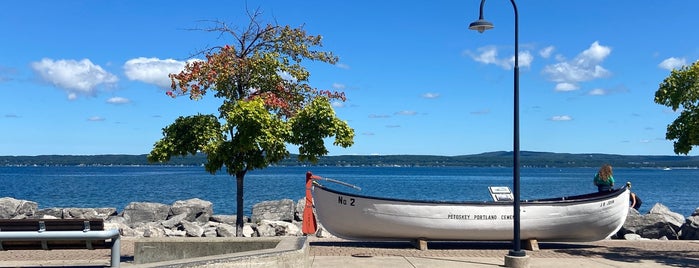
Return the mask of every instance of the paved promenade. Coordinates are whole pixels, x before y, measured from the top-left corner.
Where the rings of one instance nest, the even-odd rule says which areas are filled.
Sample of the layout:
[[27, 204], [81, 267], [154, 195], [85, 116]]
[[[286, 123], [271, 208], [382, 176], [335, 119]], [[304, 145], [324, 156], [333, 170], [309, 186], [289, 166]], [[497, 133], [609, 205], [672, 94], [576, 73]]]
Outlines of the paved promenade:
[[[408, 268], [419, 267], [503, 267], [504, 257], [511, 247], [510, 243], [504, 242], [428, 242], [429, 249], [424, 251], [416, 249], [408, 242], [364, 242], [348, 241], [335, 238], [323, 238], [309, 237], [309, 263], [311, 268], [330, 267], [404, 267]], [[651, 240], [632, 241], [618, 240], [603, 240], [603, 241], [583, 243], [539, 243], [540, 251], [527, 251], [531, 267], [693, 267], [699, 267], [699, 241], [673, 241]], [[0, 267], [76, 266], [103, 267], [109, 264], [109, 250], [55, 250], [53, 251], [0, 251]], [[133, 267], [134, 238], [122, 238], [121, 258], [123, 267]]]
[[[407, 242], [355, 242], [336, 239], [310, 238], [310, 257], [311, 267], [470, 267], [503, 267], [505, 258], [512, 244], [508, 242], [428, 242], [428, 250], [420, 251]], [[530, 259], [530, 267], [699, 267], [699, 241], [672, 241], [650, 240], [631, 241], [621, 240], [603, 240], [603, 241], [583, 243], [539, 243], [540, 251], [525, 251]]]

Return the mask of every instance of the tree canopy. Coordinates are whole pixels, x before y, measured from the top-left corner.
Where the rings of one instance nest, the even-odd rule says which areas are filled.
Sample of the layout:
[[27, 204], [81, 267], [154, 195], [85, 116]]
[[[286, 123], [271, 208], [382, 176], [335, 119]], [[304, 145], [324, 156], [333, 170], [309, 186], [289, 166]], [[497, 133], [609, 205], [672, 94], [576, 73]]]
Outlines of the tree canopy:
[[666, 139], [673, 140], [674, 152], [677, 154], [688, 154], [691, 150], [693, 146], [699, 145], [699, 61], [688, 66], [684, 66], [679, 69], [672, 70], [669, 76], [663, 80], [655, 94], [655, 102], [659, 104], [671, 107], [673, 111], [681, 110], [680, 114], [677, 119], [667, 126]]
[[202, 52], [206, 59], [189, 62], [182, 72], [170, 75], [173, 90], [166, 93], [171, 97], [186, 96], [193, 100], [198, 100], [213, 91], [215, 97], [223, 100], [217, 114], [182, 116], [163, 129], [163, 138], [157, 141], [148, 157], [148, 161], [167, 161], [174, 156], [181, 156], [203, 152], [208, 157], [205, 167], [208, 172], [215, 173], [225, 167], [228, 174], [235, 175], [237, 183], [237, 235], [242, 237], [243, 201], [243, 180], [247, 171], [263, 168], [289, 157], [288, 143], [299, 147], [298, 160], [316, 162], [319, 156], [329, 153], [323, 140], [333, 136], [335, 146], [347, 147], [353, 145], [354, 131], [346, 122], [336, 117], [330, 101], [345, 101], [345, 93], [316, 89], [309, 85], [310, 72], [301, 64], [305, 60], [335, 64], [339, 59], [329, 51], [316, 50], [322, 46], [321, 36], [308, 35], [301, 27], [295, 28], [270, 24], [263, 25], [258, 21], [259, 11], [250, 15], [250, 22], [244, 29], [237, 31], [218, 21], [212, 22], [215, 26], [205, 30], [231, 36], [233, 43], [209, 48]]

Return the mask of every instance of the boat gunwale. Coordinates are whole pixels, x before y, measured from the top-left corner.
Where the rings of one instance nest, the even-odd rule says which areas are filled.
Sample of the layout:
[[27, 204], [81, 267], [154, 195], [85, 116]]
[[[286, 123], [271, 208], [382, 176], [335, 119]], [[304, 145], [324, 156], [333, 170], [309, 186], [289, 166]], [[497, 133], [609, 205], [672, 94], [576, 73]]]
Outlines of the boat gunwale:
[[[628, 186], [624, 186], [608, 192], [595, 192], [586, 194], [548, 198], [528, 200], [520, 200], [520, 204], [533, 205], [567, 204], [572, 203], [584, 203], [612, 199], [624, 193], [628, 188]], [[447, 204], [460, 205], [466, 204], [473, 205], [512, 205], [515, 201], [473, 201], [421, 200], [398, 198], [379, 197], [345, 192], [337, 190], [324, 186], [317, 182], [314, 182], [314, 187], [318, 187], [325, 191], [332, 193], [348, 196], [376, 200], [396, 202], [418, 203], [423, 204], [432, 204], [449, 205]]]

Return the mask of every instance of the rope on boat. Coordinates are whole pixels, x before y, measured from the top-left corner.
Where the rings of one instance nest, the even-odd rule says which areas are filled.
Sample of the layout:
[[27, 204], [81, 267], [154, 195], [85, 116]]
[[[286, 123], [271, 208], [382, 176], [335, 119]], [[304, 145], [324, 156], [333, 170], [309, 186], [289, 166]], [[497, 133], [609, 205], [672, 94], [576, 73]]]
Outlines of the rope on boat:
[[353, 188], [359, 191], [361, 191], [361, 188], [358, 186], [341, 181], [329, 178], [325, 178], [321, 177], [321, 179], [327, 181], [339, 184], [345, 186]]

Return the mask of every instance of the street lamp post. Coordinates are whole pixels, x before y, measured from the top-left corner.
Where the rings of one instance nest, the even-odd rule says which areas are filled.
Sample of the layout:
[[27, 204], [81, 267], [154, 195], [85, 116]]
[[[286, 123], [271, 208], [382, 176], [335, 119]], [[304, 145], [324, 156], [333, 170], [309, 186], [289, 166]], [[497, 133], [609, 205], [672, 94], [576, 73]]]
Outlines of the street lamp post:
[[[514, 10], [514, 41], [515, 45], [514, 64], [514, 122], [513, 155], [513, 188], [514, 196], [513, 219], [514, 223], [513, 240], [513, 249], [509, 251], [509, 256], [518, 257], [522, 257], [526, 256], [526, 252], [521, 249], [520, 230], [520, 163], [519, 159], [520, 155], [519, 130], [519, 77], [518, 54], [518, 16], [517, 7], [514, 0], [510, 0]], [[481, 33], [494, 27], [492, 23], [483, 19], [483, 8], [486, 0], [482, 0], [480, 4], [480, 12], [479, 19], [469, 25], [469, 29], [476, 30]]]

